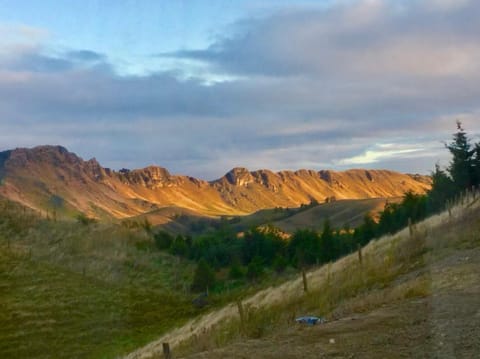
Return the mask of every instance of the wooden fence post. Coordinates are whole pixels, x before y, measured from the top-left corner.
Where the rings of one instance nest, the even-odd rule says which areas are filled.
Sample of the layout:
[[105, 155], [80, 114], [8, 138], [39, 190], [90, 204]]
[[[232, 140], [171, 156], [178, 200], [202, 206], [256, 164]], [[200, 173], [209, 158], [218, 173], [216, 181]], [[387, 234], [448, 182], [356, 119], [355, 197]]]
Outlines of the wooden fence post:
[[163, 354], [165, 359], [170, 359], [172, 358], [171, 354], [170, 347], [169, 343], [162, 343], [163, 350]]
[[408, 220], [409, 234], [410, 238], [414, 237], [413, 236], [413, 226], [411, 218], [409, 216]]
[[240, 318], [240, 321], [241, 331], [243, 335], [245, 332], [245, 314], [243, 305], [241, 301], [237, 301], [237, 305]]
[[307, 292], [308, 290], [308, 285], [306, 273], [305, 269], [302, 269], [302, 273], [303, 283], [304, 292]]
[[358, 249], [358, 256], [360, 265], [364, 264], [363, 263], [362, 250], [362, 246], [359, 244], [357, 245]]
[[329, 262], [327, 268], [327, 286], [330, 286], [331, 278], [331, 262]]

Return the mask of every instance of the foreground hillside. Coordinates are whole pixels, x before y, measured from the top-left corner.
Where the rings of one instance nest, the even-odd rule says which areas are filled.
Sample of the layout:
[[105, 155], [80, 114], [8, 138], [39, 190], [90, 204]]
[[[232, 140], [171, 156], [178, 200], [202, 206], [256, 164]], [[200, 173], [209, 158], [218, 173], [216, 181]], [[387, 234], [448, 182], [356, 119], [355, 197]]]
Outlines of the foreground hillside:
[[[161, 351], [161, 343], [169, 342], [179, 357], [198, 358], [376, 358], [395, 357], [474, 358], [480, 351], [480, 337], [477, 332], [480, 327], [480, 231], [480, 201], [477, 194], [476, 198], [470, 197], [451, 211], [430, 218], [414, 227], [371, 243], [363, 249], [361, 262], [356, 253], [308, 273], [309, 292], [304, 293], [301, 278], [260, 292], [243, 302], [244, 320], [239, 319], [237, 305], [233, 303], [198, 320], [192, 321], [143, 348], [129, 355], [128, 359], [156, 357]], [[293, 319], [301, 315], [316, 315], [327, 317], [327, 323], [311, 327], [296, 324]]]
[[315, 201], [322, 203], [326, 198], [353, 199], [402, 196], [407, 190], [423, 194], [431, 185], [428, 177], [404, 174], [383, 170], [349, 170], [344, 172], [307, 170], [274, 172], [267, 170], [250, 171], [236, 167], [220, 179], [210, 182], [186, 176], [171, 175], [166, 169], [153, 166], [142, 169], [114, 171], [103, 167], [94, 159], [85, 161], [61, 146], [42, 146], [31, 149], [17, 149], [0, 153], [0, 195], [35, 209], [61, 215], [71, 216], [80, 211], [99, 218], [106, 217], [122, 218], [136, 216], [165, 207], [179, 207], [192, 211], [194, 215], [241, 215], [267, 208], [284, 207], [295, 207]]
[[80, 223], [48, 221], [25, 209], [10, 202], [0, 201], [0, 358], [114, 358], [153, 339], [167, 330], [197, 315], [199, 311], [191, 305], [191, 298], [185, 294], [185, 286], [190, 282], [194, 267], [191, 263], [151, 249], [149, 236], [142, 230], [102, 224], [84, 225]]

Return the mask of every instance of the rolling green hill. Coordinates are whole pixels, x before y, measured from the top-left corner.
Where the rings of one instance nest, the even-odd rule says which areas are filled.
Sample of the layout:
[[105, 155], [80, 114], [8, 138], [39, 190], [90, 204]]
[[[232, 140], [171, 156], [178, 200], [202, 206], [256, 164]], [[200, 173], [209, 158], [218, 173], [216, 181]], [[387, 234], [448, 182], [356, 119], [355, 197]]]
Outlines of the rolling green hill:
[[100, 224], [83, 225], [76, 222], [56, 222], [40, 218], [33, 212], [9, 201], [0, 201], [0, 358], [112, 358], [145, 343], [199, 313], [191, 304], [191, 296], [185, 294], [186, 285], [190, 282], [194, 267], [191, 263], [154, 250], [151, 238], [141, 229], [131, 230], [118, 225]]
[[298, 229], [309, 228], [317, 230], [321, 230], [325, 220], [328, 218], [334, 228], [354, 228], [361, 224], [366, 214], [372, 214], [375, 218], [377, 214], [384, 209], [385, 203], [389, 202], [392, 203], [400, 201], [402, 199], [398, 197], [394, 198], [376, 198], [356, 200], [340, 200], [333, 202], [320, 204], [311, 208], [306, 209], [286, 218], [274, 221], [273, 225], [287, 232], [291, 233]]

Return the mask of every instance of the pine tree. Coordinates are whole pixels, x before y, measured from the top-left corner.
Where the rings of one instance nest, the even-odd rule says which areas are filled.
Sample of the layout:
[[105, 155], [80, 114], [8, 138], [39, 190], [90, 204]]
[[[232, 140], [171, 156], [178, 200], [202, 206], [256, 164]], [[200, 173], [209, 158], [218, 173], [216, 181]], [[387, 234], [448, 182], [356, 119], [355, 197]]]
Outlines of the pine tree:
[[325, 219], [323, 227], [323, 231], [320, 238], [320, 253], [322, 262], [325, 263], [330, 261], [336, 258], [336, 249], [334, 237], [333, 230], [328, 219]]
[[444, 209], [446, 202], [451, 199], [455, 196], [455, 188], [454, 183], [450, 177], [444, 172], [437, 163], [435, 166], [435, 171], [431, 174], [432, 180], [432, 185], [431, 189], [428, 193], [428, 207], [429, 211], [437, 212]]
[[254, 281], [261, 277], [263, 275], [264, 271], [264, 264], [262, 258], [256, 255], [248, 265], [247, 270], [247, 275], [248, 279]]
[[480, 186], [480, 142], [479, 142], [475, 144], [474, 154], [473, 163], [474, 181], [473, 186], [478, 187]]
[[448, 166], [448, 171], [454, 183], [457, 193], [472, 187], [474, 183], [475, 172], [474, 167], [474, 160], [473, 156], [475, 152], [475, 149], [473, 149], [460, 121], [457, 121], [457, 131], [453, 136], [453, 142], [452, 142], [446, 146], [451, 153], [453, 157], [449, 167]]
[[203, 257], [198, 263], [196, 270], [194, 274], [194, 278], [191, 286], [191, 290], [195, 292], [199, 292], [206, 291], [215, 284], [215, 274], [213, 270], [206, 260]]

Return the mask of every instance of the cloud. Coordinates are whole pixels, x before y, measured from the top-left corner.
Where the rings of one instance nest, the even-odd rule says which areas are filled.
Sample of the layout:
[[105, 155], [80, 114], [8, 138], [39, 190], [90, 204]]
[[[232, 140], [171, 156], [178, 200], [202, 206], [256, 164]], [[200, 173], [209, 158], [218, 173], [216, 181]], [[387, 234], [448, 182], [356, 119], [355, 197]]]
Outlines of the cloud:
[[46, 54], [44, 49], [34, 48], [24, 49], [16, 54], [12, 53], [6, 58], [0, 59], [3, 68], [9, 70], [19, 72], [31, 72], [46, 73], [63, 72], [90, 67], [91, 68], [101, 68], [105, 71], [111, 70], [111, 65], [107, 63], [106, 56], [89, 50], [83, 50], [69, 51], [65, 53], [53, 54]]
[[449, 12], [453, 10], [456, 10], [464, 8], [471, 4], [472, 0], [426, 0], [425, 2], [425, 6], [430, 9], [440, 11], [445, 11]]
[[106, 61], [106, 56], [103, 54], [89, 50], [71, 50], [66, 53], [65, 56], [70, 59], [74, 61], [87, 62], [95, 62]]
[[391, 149], [387, 149], [386, 148], [378, 144], [374, 150], [366, 150], [363, 154], [355, 156], [350, 158], [346, 158], [339, 161], [339, 164], [344, 165], [363, 165], [375, 163], [381, 160], [402, 157], [406, 154], [411, 154], [416, 153], [422, 150], [421, 148], [405, 148], [403, 149], [397, 144], [391, 145]]
[[48, 32], [46, 29], [34, 27], [22, 24], [0, 23], [0, 49], [5, 50], [9, 50], [13, 47], [27, 46], [32, 47], [30, 46], [36, 45], [40, 42], [45, 40], [48, 36]]
[[480, 45], [477, 37], [480, 27], [473, 17], [480, 12], [480, 4], [472, 2], [463, 2], [463, 7], [454, 7], [458, 10], [447, 17], [443, 14], [429, 11], [432, 6], [447, 8], [450, 2], [443, 0], [430, 1], [431, 6], [424, 7], [413, 4], [408, 5], [408, 11], [398, 11], [398, 2], [382, 0], [364, 0], [343, 3], [326, 10], [313, 10], [276, 13], [270, 17], [241, 22], [241, 28], [246, 29], [233, 36], [218, 38], [209, 48], [202, 50], [185, 50], [163, 55], [173, 57], [201, 61], [211, 64], [219, 71], [247, 75], [284, 76], [288, 75], [351, 76], [367, 78], [381, 78], [388, 75], [413, 77], [422, 76], [456, 75], [477, 72], [479, 68]]
[[201, 62], [202, 73], [183, 68], [155, 69], [142, 76], [118, 74], [108, 56], [89, 49], [51, 50], [40, 37], [9, 43], [9, 52], [0, 51], [0, 132], [3, 149], [49, 143], [62, 144], [86, 157], [97, 157], [101, 163], [114, 168], [143, 166], [154, 163], [168, 167], [173, 173], [184, 173], [214, 179], [235, 166], [279, 169], [314, 168], [343, 168], [354, 165], [382, 167], [412, 172], [428, 172], [437, 160], [449, 161], [441, 141], [449, 140], [457, 118], [463, 121], [467, 130], [474, 135], [480, 134], [480, 86], [480, 24], [476, 19], [480, 11], [479, 2], [464, 2], [462, 6], [433, 8], [432, 2], [374, 0], [339, 2], [326, 9], [289, 8], [260, 18], [247, 18], [236, 24], [237, 31], [225, 33], [204, 50], [187, 49], [163, 55], [173, 59]]
[[0, 40], [0, 69], [18, 72], [30, 72], [45, 73], [64, 72], [87, 67], [101, 67], [105, 70], [110, 69], [107, 57], [103, 54], [84, 49], [79, 50], [55, 51], [49, 50], [45, 44], [48, 37], [48, 31], [38, 28], [31, 27], [23, 25], [10, 25], [0, 24], [0, 33], [2, 37]]

